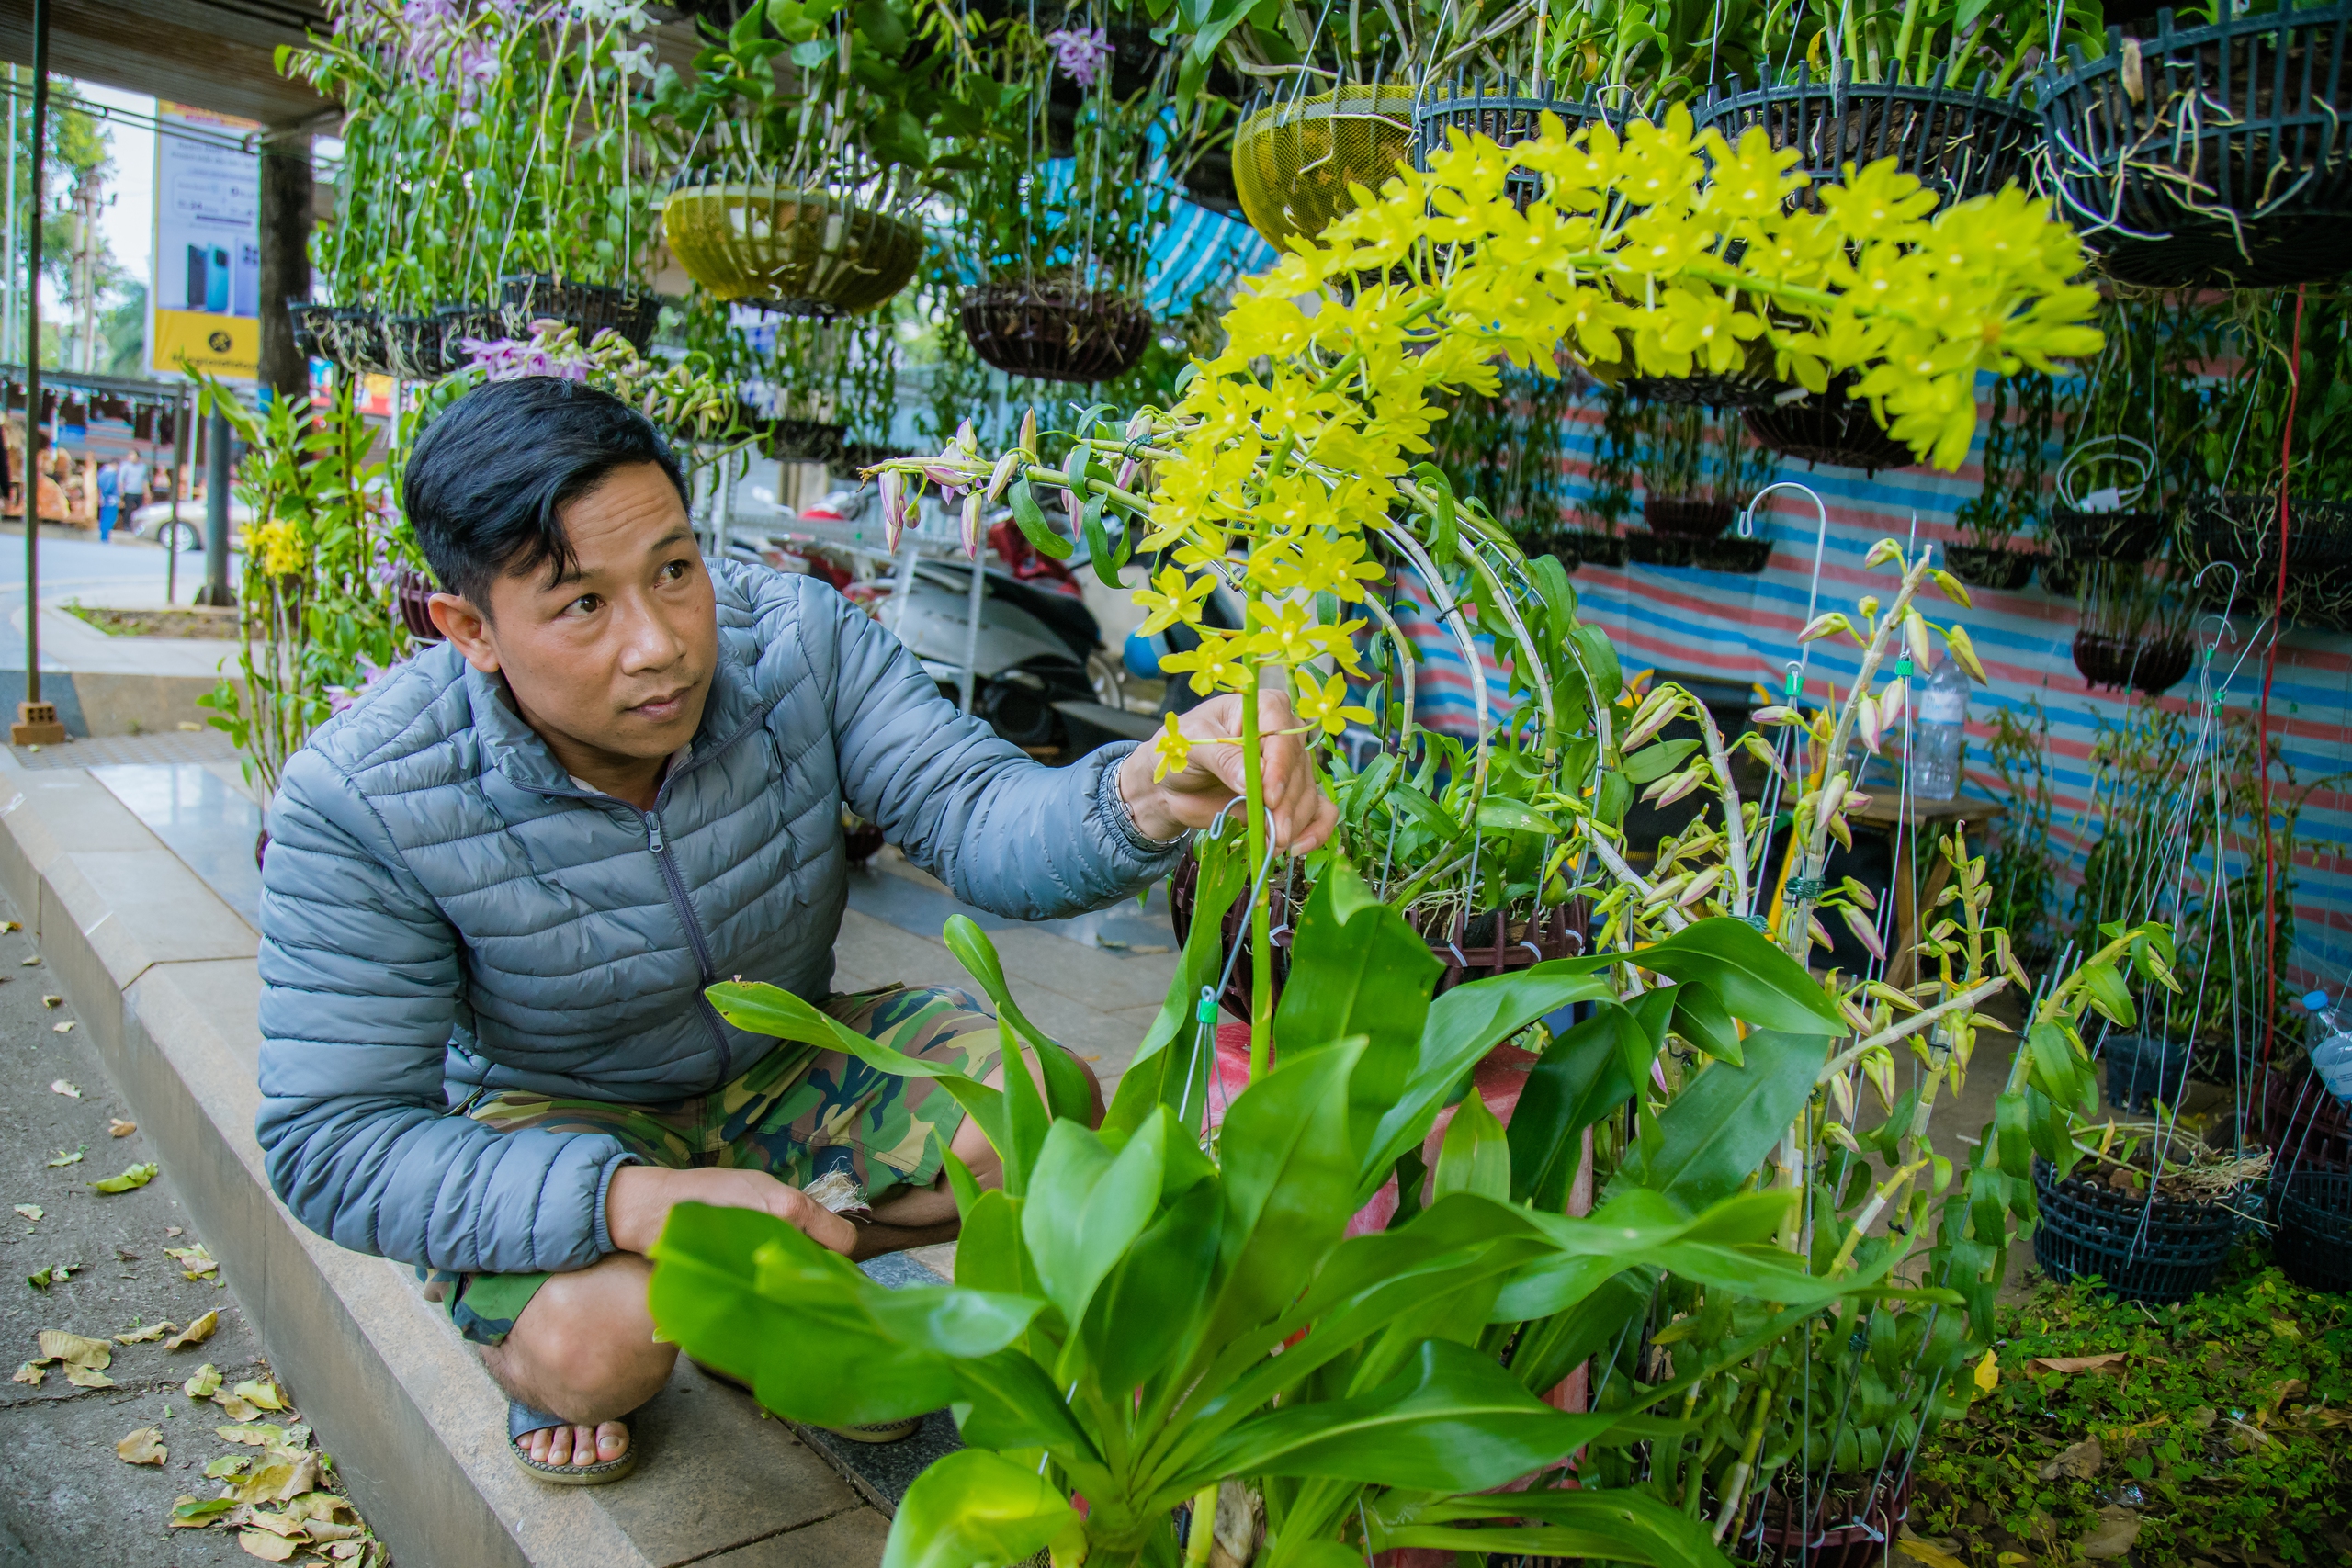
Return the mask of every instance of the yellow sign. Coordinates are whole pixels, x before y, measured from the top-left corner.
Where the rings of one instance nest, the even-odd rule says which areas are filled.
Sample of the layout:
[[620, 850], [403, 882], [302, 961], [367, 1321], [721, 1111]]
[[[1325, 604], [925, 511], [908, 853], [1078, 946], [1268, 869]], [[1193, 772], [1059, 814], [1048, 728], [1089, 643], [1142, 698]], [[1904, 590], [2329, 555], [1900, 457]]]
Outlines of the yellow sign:
[[152, 359], [156, 371], [168, 372], [192, 367], [217, 376], [251, 379], [258, 377], [259, 321], [254, 318], [157, 309], [154, 313]]

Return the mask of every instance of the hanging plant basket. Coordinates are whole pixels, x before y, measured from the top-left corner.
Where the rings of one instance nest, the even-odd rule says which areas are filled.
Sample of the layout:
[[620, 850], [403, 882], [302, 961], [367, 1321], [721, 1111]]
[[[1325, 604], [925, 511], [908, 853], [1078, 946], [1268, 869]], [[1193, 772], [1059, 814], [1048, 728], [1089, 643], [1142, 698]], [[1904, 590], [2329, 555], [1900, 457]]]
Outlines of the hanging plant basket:
[[1004, 283], [978, 287], [966, 292], [958, 312], [965, 331], [981, 359], [1011, 375], [1062, 382], [1096, 383], [1116, 379], [1138, 364], [1150, 342], [1152, 322], [1141, 304], [1116, 291], [1090, 291], [1052, 284]]
[[1761, 127], [1774, 148], [1799, 152], [1796, 166], [1812, 183], [1792, 199], [1803, 207], [1818, 210], [1823, 187], [1842, 183], [1848, 164], [1862, 168], [1891, 157], [1949, 206], [2025, 179], [2041, 135], [2032, 115], [1991, 92], [1992, 77], [1981, 74], [1973, 89], [1853, 82], [1849, 60], [1833, 81], [1804, 68], [1751, 88], [1734, 78], [1720, 91], [1711, 89], [1693, 113], [1698, 129], [1716, 129], [1735, 146], [1750, 128]]
[[1752, 435], [1768, 449], [1812, 465], [1853, 468], [1870, 472], [1912, 466], [1917, 460], [1908, 447], [1880, 426], [1868, 403], [1847, 395], [1855, 379], [1850, 374], [1832, 378], [1824, 394], [1808, 394], [1762, 407], [1749, 407], [1743, 415]]
[[342, 370], [355, 374], [385, 374], [390, 370], [381, 317], [371, 307], [330, 307], [322, 322], [314, 318], [312, 329], [318, 333], [321, 355]]
[[843, 466], [845, 453], [844, 437], [846, 431], [842, 425], [818, 421], [777, 418], [763, 421], [762, 446], [767, 457], [781, 461]]
[[2135, 690], [2154, 697], [2172, 688], [2188, 673], [2194, 660], [2191, 640], [2180, 633], [2156, 637], [2113, 637], [2086, 630], [2078, 630], [2072, 643], [2073, 659], [2079, 672], [2091, 686], [2120, 692]]
[[1690, 538], [1636, 531], [1623, 536], [1629, 558], [1633, 563], [1647, 566], [1687, 568], [1694, 565], [1699, 542]]
[[[2282, 615], [2297, 624], [2330, 630], [2352, 629], [2352, 503], [2331, 500], [2301, 501], [2290, 494]], [[2234, 569], [2237, 606], [2268, 609], [2280, 590], [2279, 519], [2277, 495], [2233, 493], [2193, 499], [2184, 511], [2183, 552], [2192, 569], [2224, 563]], [[2229, 605], [2233, 582], [2229, 573], [2213, 573], [2199, 586], [2205, 604], [2218, 611]]]
[[1262, 92], [1251, 100], [1235, 134], [1232, 165], [1238, 199], [1250, 226], [1280, 251], [1294, 237], [1316, 238], [1334, 220], [1356, 207], [1351, 185], [1377, 193], [1413, 149], [1415, 89], [1408, 85], [1374, 83], [1300, 96], [1293, 90]]
[[[1476, 84], [1458, 73], [1451, 86], [1422, 101], [1413, 109], [1413, 165], [1426, 173], [1431, 154], [1447, 147], [1453, 133], [1487, 137], [1505, 148], [1540, 136], [1544, 115], [1558, 117], [1572, 138], [1581, 128], [1604, 121], [1619, 130], [1636, 115], [1629, 107], [1603, 103], [1590, 94], [1580, 99], [1562, 99], [1535, 90], [1534, 85], [1504, 81], [1498, 85]], [[1542, 179], [1532, 171], [1514, 169], [1506, 177], [1505, 191], [1522, 212], [1542, 195]]]
[[581, 343], [590, 346], [606, 328], [618, 333], [642, 355], [650, 347], [658, 324], [661, 298], [649, 290], [616, 288], [563, 280], [546, 274], [521, 274], [500, 277], [501, 304], [510, 336], [528, 337], [530, 321], [549, 318], [577, 327]]
[[1643, 508], [1644, 521], [1655, 536], [1691, 540], [1713, 540], [1728, 532], [1736, 517], [1735, 509], [1726, 502], [1682, 497], [1653, 495], [1645, 495]]
[[1758, 1564], [1812, 1568], [1878, 1568], [1885, 1561], [1889, 1542], [1899, 1537], [1907, 1519], [1911, 1490], [1910, 1466], [1892, 1464], [1884, 1474], [1833, 1476], [1808, 1496], [1801, 1489], [1792, 1494], [1777, 1482], [1762, 1500], [1759, 1518], [1741, 1530], [1741, 1543], [1752, 1543]]
[[447, 355], [446, 322], [437, 315], [401, 315], [383, 318], [381, 325], [388, 360], [392, 374], [404, 381], [432, 382], [464, 366], [462, 357], [453, 364]]
[[1771, 554], [1771, 541], [1764, 536], [1747, 538], [1728, 535], [1718, 538], [1692, 541], [1692, 564], [1701, 570], [1749, 576], [1759, 573], [1769, 565]]
[[[1790, 386], [1776, 374], [1774, 350], [1759, 336], [1744, 344], [1742, 367], [1727, 372], [1701, 372], [1681, 378], [1639, 375], [1613, 376], [1609, 366], [1586, 366], [1599, 378], [1642, 400], [1683, 406], [1694, 405], [1715, 409], [1765, 410], [1790, 392]], [[1629, 344], [1616, 365], [1628, 367], [1634, 362]]]
[[663, 209], [663, 235], [687, 274], [718, 299], [754, 303], [785, 315], [828, 319], [869, 312], [898, 294], [911, 279], [924, 254], [924, 237], [919, 223], [861, 207], [828, 191], [780, 187], [771, 184], [696, 180], [671, 190]]
[[2186, 1041], [2173, 1042], [2138, 1033], [2110, 1033], [2102, 1049], [2108, 1101], [2113, 1106], [2136, 1116], [2149, 1114], [2159, 1099], [2177, 1108], [2184, 1089], [2193, 1045]]
[[2141, 510], [2086, 512], [2058, 504], [2050, 511], [2049, 531], [2057, 551], [2078, 560], [2143, 562], [2157, 551], [2165, 536], [2165, 517], [2162, 512]]
[[1625, 536], [1581, 529], [1561, 529], [1552, 537], [1550, 552], [1571, 570], [1586, 563], [1621, 570], [1629, 560], [1629, 547]]
[[443, 357], [452, 372], [468, 368], [472, 356], [465, 345], [468, 341], [492, 343], [509, 336], [504, 313], [498, 308], [487, 304], [470, 303], [442, 304], [433, 312], [441, 326]]
[[[1496, 941], [1497, 916], [1490, 912], [1469, 916], [1447, 940], [1423, 936], [1430, 951], [1444, 965], [1432, 995], [1441, 995], [1469, 979], [1514, 972], [1541, 962], [1583, 955], [1589, 910], [1582, 899], [1542, 911], [1534, 920], [1514, 919], [1501, 942]], [[1247, 903], [1238, 899], [1222, 920], [1223, 953], [1230, 961], [1231, 977], [1219, 1000], [1236, 1018], [1250, 1018], [1252, 975]], [[1287, 885], [1277, 882], [1269, 887], [1272, 973], [1276, 1004], [1288, 977], [1295, 908]], [[1179, 945], [1186, 941], [1191, 929], [1199, 874], [1198, 863], [1187, 855], [1171, 875], [1171, 921]]]
[[1956, 544], [1945, 547], [1945, 567], [1969, 586], [2012, 592], [2023, 589], [2032, 577], [2038, 560], [2034, 553], [2019, 549]]
[[2336, 1292], [2352, 1292], [2352, 1171], [2303, 1168], [2291, 1170], [2279, 1181], [2275, 1208], [2277, 1228], [2272, 1242], [2273, 1259], [2290, 1280], [2307, 1289]]
[[393, 585], [394, 610], [398, 623], [420, 644], [435, 644], [445, 640], [442, 633], [430, 617], [429, 600], [436, 590], [431, 580], [411, 568], [401, 567], [395, 570]]
[[2235, 15], [2209, 26], [2182, 28], [2162, 12], [2153, 31], [2130, 50], [2111, 27], [2107, 53], [2094, 62], [2074, 51], [2069, 67], [2046, 78], [2041, 95], [2058, 211], [2101, 251], [2104, 269], [2118, 281], [2157, 288], [2272, 287], [2331, 279], [2345, 271], [2344, 236], [2352, 204], [2352, 4]]
[[2037, 1156], [2031, 1170], [2041, 1219], [2033, 1237], [2036, 1262], [2061, 1283], [2096, 1274], [2118, 1298], [2160, 1304], [2184, 1300], [2204, 1290], [2236, 1243], [2255, 1200], [2250, 1184], [2223, 1201], [2206, 1202], [2119, 1191], [2075, 1175], [2057, 1180], [2052, 1166]]
[[305, 359], [329, 358], [325, 346], [332, 325], [334, 309], [330, 306], [289, 296], [286, 301], [296, 347]]
[[2293, 1067], [2267, 1066], [2254, 1131], [2256, 1139], [2274, 1149], [2282, 1166], [2293, 1166], [2312, 1152], [2307, 1145], [2342, 1142], [2352, 1136], [2352, 1111], [2324, 1088], [2306, 1065]]

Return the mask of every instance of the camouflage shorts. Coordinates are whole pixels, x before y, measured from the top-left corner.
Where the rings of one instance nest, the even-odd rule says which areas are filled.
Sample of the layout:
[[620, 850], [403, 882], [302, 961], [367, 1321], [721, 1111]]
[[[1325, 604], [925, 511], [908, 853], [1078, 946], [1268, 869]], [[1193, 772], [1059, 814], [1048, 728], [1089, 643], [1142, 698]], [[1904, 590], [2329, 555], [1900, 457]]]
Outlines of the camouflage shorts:
[[[745, 1168], [763, 1170], [796, 1187], [829, 1173], [848, 1170], [875, 1201], [933, 1182], [965, 1115], [961, 1106], [933, 1079], [893, 1076], [844, 1053], [786, 1043], [736, 1079], [708, 1095], [656, 1108], [513, 1091], [488, 1092], [469, 1102], [465, 1113], [502, 1132], [530, 1128], [607, 1134], [646, 1163], [673, 1168]], [[853, 1030], [908, 1055], [954, 1064], [974, 1079], [994, 1070], [1001, 1054], [996, 1021], [977, 998], [958, 988], [896, 987], [834, 996], [822, 1009]], [[466, 1340], [499, 1344], [548, 1274], [464, 1275], [419, 1266], [426, 1298], [443, 1306]]]

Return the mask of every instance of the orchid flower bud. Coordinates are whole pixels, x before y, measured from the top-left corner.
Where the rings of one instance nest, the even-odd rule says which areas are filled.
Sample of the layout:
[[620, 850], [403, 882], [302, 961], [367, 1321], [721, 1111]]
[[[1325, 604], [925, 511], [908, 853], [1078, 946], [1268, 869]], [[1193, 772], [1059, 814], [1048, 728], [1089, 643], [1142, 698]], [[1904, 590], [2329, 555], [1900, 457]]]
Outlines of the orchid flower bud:
[[1906, 682], [1900, 678], [1890, 683], [1879, 699], [1879, 709], [1882, 725], [1888, 730], [1893, 730], [1899, 725], [1906, 699]]
[[999, 459], [986, 491], [986, 498], [991, 504], [998, 501], [1011, 482], [1020, 464], [1021, 455], [1017, 452], [1009, 452]]
[[879, 477], [879, 491], [888, 550], [895, 555], [899, 547], [906, 521], [906, 501], [903, 473], [896, 468], [886, 468]]
[[1017, 446], [1020, 451], [1030, 456], [1034, 459], [1037, 451], [1037, 426], [1035, 412], [1033, 407], [1025, 411], [1020, 430]]
[[1077, 526], [1081, 515], [1081, 510], [1078, 496], [1071, 491], [1066, 488], [1060, 491], [1063, 507], [1073, 527]]
[[1114, 480], [1114, 488], [1124, 491], [1128, 490], [1141, 467], [1141, 459], [1130, 457], [1122, 462]]
[[954, 445], [967, 456], [978, 456], [977, 432], [969, 418], [961, 422], [956, 434]]
[[982, 535], [982, 514], [986, 502], [983, 494], [975, 489], [965, 499], [961, 513], [962, 547], [967, 558], [976, 560], [979, 558]]

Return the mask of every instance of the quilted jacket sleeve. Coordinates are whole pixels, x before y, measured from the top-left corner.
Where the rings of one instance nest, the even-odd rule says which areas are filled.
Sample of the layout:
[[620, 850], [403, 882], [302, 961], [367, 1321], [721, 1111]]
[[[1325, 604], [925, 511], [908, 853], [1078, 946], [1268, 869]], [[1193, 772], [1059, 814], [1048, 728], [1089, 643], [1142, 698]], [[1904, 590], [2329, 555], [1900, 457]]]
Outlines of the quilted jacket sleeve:
[[1070, 767], [1045, 768], [946, 700], [899, 640], [830, 588], [807, 578], [784, 578], [800, 592], [799, 617], [831, 714], [844, 795], [853, 809], [879, 826], [913, 863], [939, 876], [963, 901], [1012, 919], [1057, 919], [1107, 905], [1170, 870], [1182, 848], [1141, 838], [1116, 791], [1114, 770], [1135, 743], [1107, 745]]
[[559, 1271], [584, 1267], [612, 1250], [603, 1200], [612, 1172], [631, 1158], [610, 1135], [529, 1130], [501, 1134], [447, 1108], [443, 1089], [446, 1050], [459, 1015], [462, 972], [458, 938], [411, 873], [367, 798], [328, 758], [308, 749], [292, 758], [272, 808], [262, 908], [258, 1137], [273, 1189], [305, 1224], [345, 1247], [466, 1273]]

